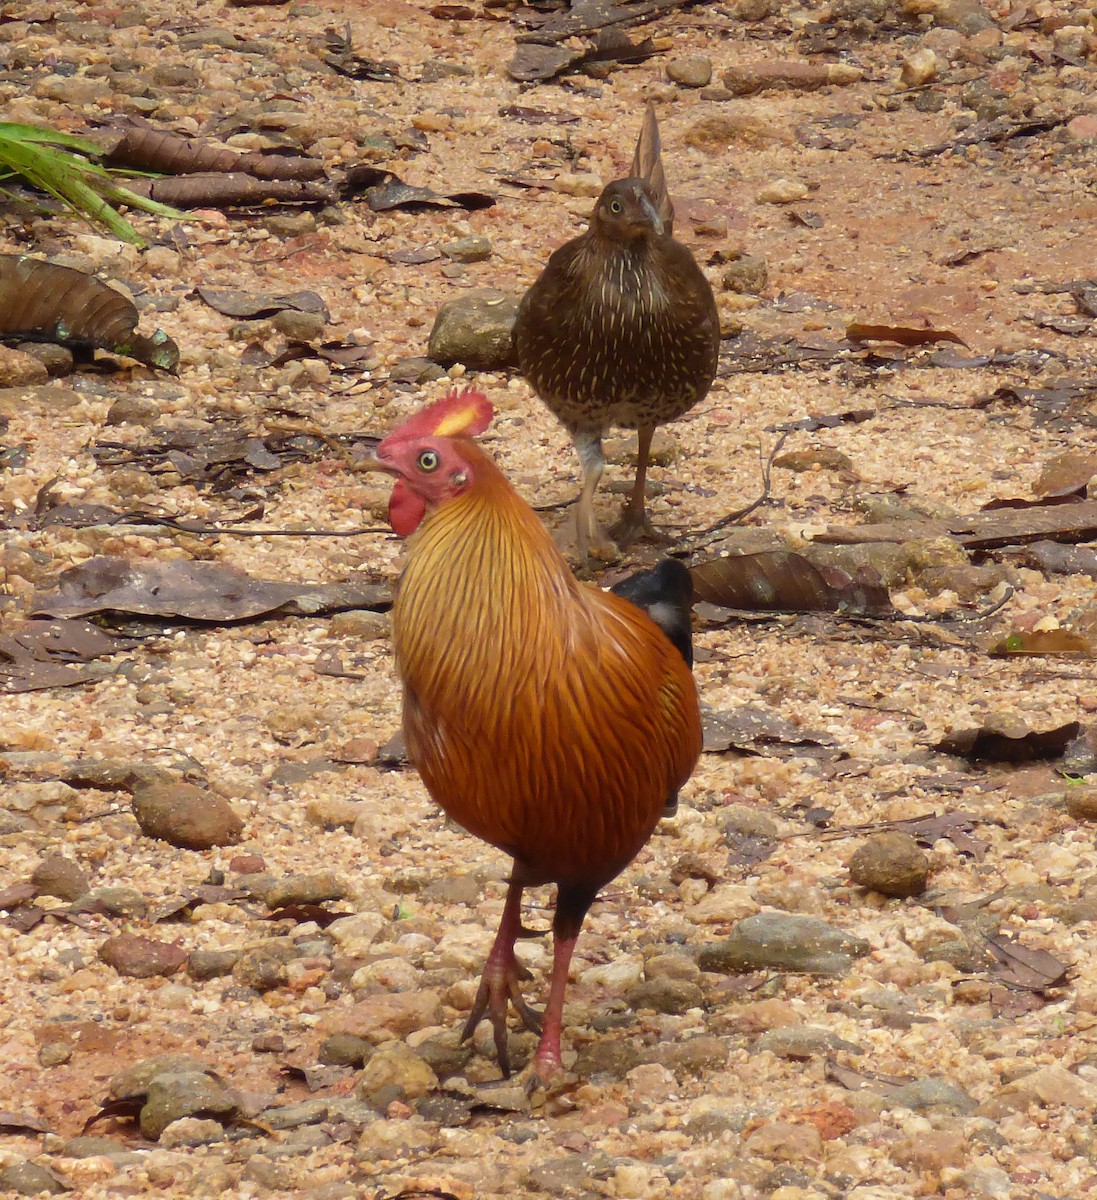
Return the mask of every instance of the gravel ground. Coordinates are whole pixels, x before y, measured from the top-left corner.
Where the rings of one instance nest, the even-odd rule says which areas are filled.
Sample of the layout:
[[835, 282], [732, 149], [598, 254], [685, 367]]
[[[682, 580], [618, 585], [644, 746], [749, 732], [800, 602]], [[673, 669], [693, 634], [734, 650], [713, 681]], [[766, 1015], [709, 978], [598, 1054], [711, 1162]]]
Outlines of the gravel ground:
[[[449, 384], [390, 381], [399, 362], [423, 353], [439, 305], [485, 286], [513, 293], [530, 283], [550, 249], [577, 232], [600, 184], [626, 169], [646, 99], [658, 111], [678, 230], [713, 280], [728, 335], [725, 368], [706, 400], [670, 430], [653, 477], [653, 520], [685, 539], [758, 496], [778, 426], [815, 414], [872, 413], [789, 434], [765, 504], [727, 538], [728, 549], [795, 547], [833, 564], [881, 568], [902, 620], [872, 623], [824, 615], [698, 622], [696, 674], [703, 702], [723, 713], [753, 706], [786, 721], [782, 740], [703, 756], [677, 813], [594, 907], [578, 946], [567, 1010], [565, 1083], [534, 1108], [498, 1078], [485, 1025], [463, 1053], [456, 1041], [502, 906], [507, 863], [441, 817], [413, 773], [377, 759], [400, 719], [385, 612], [144, 626], [91, 685], [5, 694], [0, 732], [0, 947], [0, 1189], [4, 1194], [385, 1196], [754, 1200], [1079, 1197], [1096, 1192], [1097, 1020], [1093, 748], [972, 761], [934, 748], [946, 735], [991, 726], [1016, 736], [1091, 721], [1097, 699], [1091, 656], [988, 656], [1010, 631], [1097, 633], [1091, 576], [1050, 573], [1017, 556], [976, 560], [943, 536], [856, 552], [811, 544], [829, 526], [975, 513], [994, 498], [1031, 497], [1046, 467], [1068, 453], [1092, 455], [1096, 325], [1061, 285], [1093, 274], [1097, 21], [1093, 4], [738, 0], [665, 13], [647, 27], [657, 53], [640, 63], [522, 88], [505, 73], [525, 9], [471, 5], [468, 21], [422, 3], [53, 5], [9, 4], [0, 23], [0, 93], [8, 118], [78, 130], [119, 112], [246, 149], [305, 148], [332, 169], [365, 161], [440, 192], [488, 191], [493, 208], [371, 212], [362, 198], [320, 209], [201, 214], [184, 227], [137, 218], [153, 245], [140, 253], [56, 215], [0, 209], [1, 250], [41, 254], [119, 282], [182, 349], [177, 378], [130, 364], [42, 381], [18, 354], [4, 358], [0, 636], [12, 633], [63, 571], [101, 554], [141, 563], [213, 563], [279, 582], [392, 582], [401, 547], [382, 527], [388, 488], [339, 453], [339, 436], [382, 433]], [[578, 469], [569, 440], [517, 376], [455, 367], [498, 406], [486, 445], [567, 546]], [[179, 466], [136, 454], [182, 432], [326, 438], [330, 451], [197, 487]], [[321, 339], [369, 346], [350, 371], [315, 356], [279, 361], [293, 322], [221, 316], [196, 295], [197, 286], [269, 294], [314, 289], [331, 314]], [[214, 536], [154, 527], [38, 525], [27, 516], [51, 479], [53, 500], [268, 529], [378, 532], [310, 538]], [[732, 68], [787, 59], [855, 67], [850, 83], [734, 95]], [[324, 66], [325, 30], [348, 25], [358, 55], [392, 63], [404, 83], [349, 79]], [[841, 341], [849, 322], [953, 331], [966, 345], [863, 347]], [[169, 825], [208, 819], [215, 846], [187, 850], [148, 833], [158, 802]], [[401, 254], [475, 236], [491, 242], [485, 261], [399, 262]], [[880, 862], [885, 847], [929, 883], [908, 898], [887, 897]], [[958, 817], [882, 845], [868, 826], [959, 813]], [[538, 996], [549, 964], [547, 937], [521, 945]], [[613, 442], [607, 483], [629, 485], [628, 438]], [[975, 123], [1032, 122], [965, 146]], [[740, 292], [744, 255], [764, 261], [767, 278]], [[548, 924], [551, 893], [534, 890], [530, 922]], [[123, 1069], [166, 1054], [185, 1056], [132, 1075]], [[603, 520], [621, 503], [610, 485], [598, 499]], [[513, 1057], [524, 1062], [533, 1039], [515, 1032]]]

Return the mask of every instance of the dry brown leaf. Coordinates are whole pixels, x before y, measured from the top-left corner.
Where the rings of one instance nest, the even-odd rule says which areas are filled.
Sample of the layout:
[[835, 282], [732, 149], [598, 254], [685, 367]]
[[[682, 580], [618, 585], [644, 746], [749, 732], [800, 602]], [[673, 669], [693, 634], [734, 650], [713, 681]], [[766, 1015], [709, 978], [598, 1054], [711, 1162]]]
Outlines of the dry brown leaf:
[[986, 945], [999, 964], [992, 971], [992, 977], [1008, 986], [1038, 991], [1065, 984], [1068, 966], [1046, 951], [1030, 948], [1005, 935], [997, 935], [986, 939]]
[[855, 579], [841, 572], [827, 576], [802, 555], [786, 551], [768, 551], [755, 554], [732, 556], [712, 560], [690, 568], [696, 599], [728, 609], [784, 612], [831, 611], [858, 613], [883, 613], [891, 610], [887, 589], [875, 579], [865, 576]]
[[893, 342], [906, 346], [914, 346], [944, 342], [955, 343], [967, 347], [967, 343], [954, 332], [924, 328], [870, 324], [853, 322], [846, 327], [846, 338], [852, 341], [878, 341]]
[[996, 643], [987, 653], [994, 657], [1060, 655], [1086, 658], [1094, 656], [1094, 646], [1090, 640], [1078, 633], [1061, 628], [1052, 630], [1014, 630], [1004, 639]]
[[1082, 725], [1076, 721], [1042, 731], [1031, 730], [1018, 719], [1010, 728], [1004, 728], [1007, 722], [999, 722], [994, 725], [957, 731], [940, 740], [933, 748], [943, 753], [959, 755], [973, 762], [1026, 762], [1061, 757], [1070, 743], [1081, 731]]

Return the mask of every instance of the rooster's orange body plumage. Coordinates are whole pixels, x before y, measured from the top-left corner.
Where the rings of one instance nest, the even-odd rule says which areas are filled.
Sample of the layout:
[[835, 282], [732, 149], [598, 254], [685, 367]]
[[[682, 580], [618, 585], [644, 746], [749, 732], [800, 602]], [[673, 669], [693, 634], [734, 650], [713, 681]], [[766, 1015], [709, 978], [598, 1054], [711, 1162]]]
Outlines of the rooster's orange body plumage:
[[[535, 1071], [543, 1079], [560, 1065], [559, 1033], [568, 961], [585, 914], [598, 891], [630, 862], [650, 836], [668, 801], [688, 779], [700, 752], [701, 731], [695, 682], [682, 656], [646, 614], [627, 600], [577, 582], [542, 524], [484, 452], [468, 438], [422, 434], [428, 410], [385, 439], [378, 451], [379, 463], [399, 476], [392, 506], [394, 525], [401, 486], [415, 490], [417, 463], [451, 475], [454, 486], [435, 490], [421, 506], [421, 522], [410, 540], [393, 616], [397, 664], [404, 686], [404, 729], [408, 752], [434, 799], [459, 825], [514, 857], [514, 870], [506, 908], [467, 1033], [489, 1008], [504, 1071], [508, 1069], [504, 1020], [508, 998], [535, 1029], [540, 1022], [520, 997], [513, 944], [520, 931], [521, 889], [551, 882], [558, 884], [554, 974]], [[464, 397], [452, 396], [432, 407], [442, 411]], [[436, 415], [434, 426], [445, 429], [455, 425]]]

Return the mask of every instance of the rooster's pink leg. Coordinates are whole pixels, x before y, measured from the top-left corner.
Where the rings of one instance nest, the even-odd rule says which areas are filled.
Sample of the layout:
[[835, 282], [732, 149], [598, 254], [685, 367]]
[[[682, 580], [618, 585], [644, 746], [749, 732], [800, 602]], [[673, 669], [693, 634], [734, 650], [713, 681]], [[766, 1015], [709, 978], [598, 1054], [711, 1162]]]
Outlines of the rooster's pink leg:
[[529, 978], [529, 971], [518, 962], [514, 950], [515, 940], [525, 932], [521, 924], [521, 900], [524, 886], [512, 881], [509, 886], [503, 913], [494, 943], [487, 959], [473, 1007], [462, 1034], [462, 1041], [470, 1038], [482, 1018], [487, 1015], [492, 1025], [499, 1064], [505, 1076], [511, 1075], [507, 1038], [507, 1023], [508, 1003], [513, 1004], [527, 1029], [541, 1033], [541, 1017], [526, 1002], [520, 991], [519, 980]]

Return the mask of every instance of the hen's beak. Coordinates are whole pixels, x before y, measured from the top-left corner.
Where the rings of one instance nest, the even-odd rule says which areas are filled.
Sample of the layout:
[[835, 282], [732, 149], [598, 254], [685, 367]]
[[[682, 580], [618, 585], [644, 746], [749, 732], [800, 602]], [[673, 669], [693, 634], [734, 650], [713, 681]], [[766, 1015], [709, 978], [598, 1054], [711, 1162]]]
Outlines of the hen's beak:
[[662, 236], [664, 229], [664, 225], [663, 220], [657, 208], [646, 194], [642, 194], [640, 198], [640, 206], [645, 215], [649, 220], [656, 236]]

